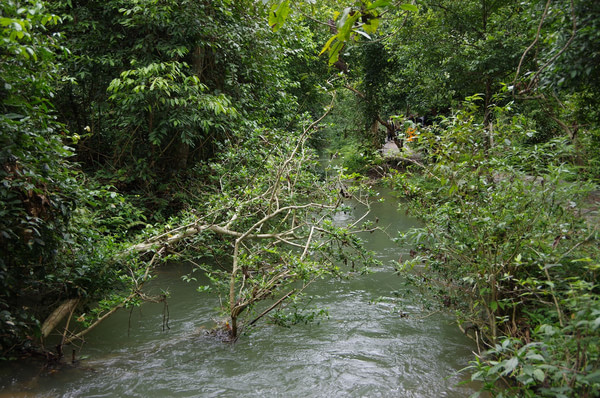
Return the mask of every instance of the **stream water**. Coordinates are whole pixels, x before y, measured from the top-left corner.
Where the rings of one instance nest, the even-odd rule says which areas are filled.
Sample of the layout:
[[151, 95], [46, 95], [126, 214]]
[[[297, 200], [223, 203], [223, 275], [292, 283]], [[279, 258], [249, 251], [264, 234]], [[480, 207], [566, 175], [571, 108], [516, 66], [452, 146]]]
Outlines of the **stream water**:
[[[406, 290], [400, 277], [394, 274], [392, 265], [406, 250], [393, 245], [388, 236], [415, 225], [415, 221], [397, 211], [397, 201], [382, 190], [386, 202], [374, 204], [370, 217], [387, 229], [387, 233], [364, 234], [369, 247], [385, 265], [371, 273], [346, 280], [324, 280], [313, 284], [308, 292], [312, 299], [310, 306], [326, 309], [330, 315], [315, 322], [286, 328], [260, 320], [259, 326], [233, 344], [221, 342], [204, 332], [214, 326], [219, 300], [214, 294], [195, 292], [196, 285], [182, 282], [181, 275], [190, 272], [189, 264], [173, 264], [162, 268], [154, 285], [169, 290], [169, 330], [163, 331], [163, 304], [148, 304], [131, 312], [118, 312], [90, 334], [79, 354], [81, 358], [76, 365], [53, 371], [43, 370], [39, 362], [20, 362], [0, 365], [0, 396], [53, 397], [385, 397], [469, 397], [478, 387], [470, 383], [457, 384], [468, 379], [468, 375], [456, 373], [472, 358], [473, 343], [455, 327], [451, 314], [436, 313], [432, 315], [423, 310], [415, 293]], [[357, 215], [339, 213], [338, 222], [349, 222]]]

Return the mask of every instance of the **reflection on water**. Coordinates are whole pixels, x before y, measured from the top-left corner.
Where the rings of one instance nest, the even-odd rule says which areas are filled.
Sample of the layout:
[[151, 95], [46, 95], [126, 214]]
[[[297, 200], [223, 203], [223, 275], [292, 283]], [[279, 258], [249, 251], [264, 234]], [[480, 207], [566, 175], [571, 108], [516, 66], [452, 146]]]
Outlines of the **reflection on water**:
[[[210, 293], [196, 293], [195, 285], [182, 282], [180, 276], [189, 270], [188, 265], [172, 265], [164, 268], [155, 284], [170, 291], [169, 309], [171, 330], [162, 331], [163, 305], [146, 305], [130, 314], [125, 311], [118, 313], [91, 333], [82, 353], [88, 357], [74, 367], [54, 372], [40, 372], [38, 364], [20, 363], [0, 370], [1, 388], [8, 394], [24, 393], [28, 396], [101, 397], [214, 397], [241, 396], [322, 397], [327, 396], [362, 397], [466, 397], [475, 391], [471, 384], [456, 386], [468, 376], [456, 374], [457, 370], [464, 368], [471, 357], [472, 344], [452, 323], [452, 316], [440, 314], [426, 318], [417, 301], [397, 298], [393, 293], [403, 286], [389, 265], [401, 256], [404, 250], [394, 246], [388, 236], [415, 223], [396, 211], [396, 201], [388, 200], [374, 206], [369, 218], [378, 221], [388, 231], [364, 235], [367, 245], [385, 265], [376, 272], [348, 280], [321, 281], [312, 285], [307, 293], [313, 297], [311, 304], [328, 310], [329, 316], [316, 323], [288, 328], [263, 323], [233, 344], [220, 343], [203, 331], [213, 325], [219, 303]], [[349, 222], [356, 216], [351, 212], [338, 215], [338, 222]]]

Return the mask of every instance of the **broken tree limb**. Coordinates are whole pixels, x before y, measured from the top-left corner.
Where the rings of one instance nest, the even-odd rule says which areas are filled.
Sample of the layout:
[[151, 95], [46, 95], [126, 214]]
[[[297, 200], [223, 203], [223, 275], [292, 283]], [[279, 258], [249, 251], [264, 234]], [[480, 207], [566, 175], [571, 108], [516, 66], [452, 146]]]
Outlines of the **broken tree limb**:
[[[315, 130], [325, 115], [303, 129], [303, 134], [290, 136], [288, 141], [265, 154], [261, 161], [270, 166], [269, 173], [254, 172], [251, 189], [242, 188], [247, 181], [233, 174], [230, 182], [224, 175], [219, 178], [220, 192], [217, 185], [207, 193], [208, 197], [203, 216], [197, 211], [184, 214], [186, 221], [179, 221], [175, 228], [161, 232], [143, 242], [131, 245], [119, 255], [125, 266], [130, 259], [143, 255], [141, 261], [131, 261], [129, 281], [131, 286], [116, 299], [112, 299], [99, 308], [87, 329], [78, 333], [67, 334], [66, 344], [82, 337], [119, 309], [147, 300], [141, 289], [148, 278], [155, 259], [160, 259], [163, 254], [191, 246], [197, 251], [197, 246], [213, 245], [227, 253], [227, 259], [232, 262], [217, 275], [224, 283], [223, 295], [228, 296], [232, 338], [237, 338], [238, 317], [244, 310], [259, 301], [270, 297], [293, 282], [307, 279], [309, 275], [321, 275], [329, 270], [329, 249], [321, 242], [327, 239], [320, 235], [329, 235], [330, 241], [339, 238], [339, 247], [330, 250], [343, 251], [342, 245], [353, 247], [353, 241], [346, 239], [347, 232], [336, 234], [336, 230], [322, 230], [317, 226], [327, 220], [326, 215], [334, 213], [342, 201], [332, 179], [321, 184], [313, 172], [307, 170], [306, 163], [313, 158], [313, 153], [304, 147], [311, 131]], [[227, 239], [215, 239], [207, 244], [194, 238], [199, 235], [215, 233]], [[322, 249], [324, 262], [305, 258], [312, 256], [315, 243]], [[281, 300], [291, 297], [292, 292]]]
[[72, 313], [78, 304], [80, 299], [78, 298], [73, 298], [65, 301], [50, 314], [46, 319], [42, 325], [41, 330], [42, 337], [45, 338], [49, 336], [49, 335], [67, 315], [72, 314]]
[[275, 238], [283, 236], [288, 236], [291, 234], [257, 234], [243, 233], [217, 225], [196, 225], [195, 223], [191, 223], [183, 231], [173, 235], [164, 235], [167, 237], [162, 240], [151, 240], [129, 247], [126, 251], [126, 253], [137, 253], [149, 251], [154, 248], [158, 248], [164, 246], [172, 245], [184, 239], [205, 231], [212, 231], [222, 235], [226, 235], [238, 238], [243, 236], [250, 239], [266, 239]]

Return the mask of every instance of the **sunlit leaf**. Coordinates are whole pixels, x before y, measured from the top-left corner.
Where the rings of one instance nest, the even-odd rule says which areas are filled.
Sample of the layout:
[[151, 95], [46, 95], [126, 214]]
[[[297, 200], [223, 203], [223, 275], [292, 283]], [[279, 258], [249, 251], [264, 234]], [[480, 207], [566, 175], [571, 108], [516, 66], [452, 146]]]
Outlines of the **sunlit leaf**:
[[327, 42], [324, 46], [320, 53], [319, 52], [319, 56], [321, 55], [330, 48], [330, 46], [335, 39], [338, 37], [336, 36], [332, 36]]
[[371, 34], [375, 33], [380, 23], [380, 19], [378, 18], [374, 18], [367, 21], [369, 22], [365, 24], [364, 23], [363, 28], [366, 33]]
[[286, 20], [290, 10], [289, 4], [289, 0], [284, 0], [278, 4], [274, 4], [271, 8], [269, 14], [269, 25], [275, 33], [282, 27]]
[[412, 4], [402, 4], [401, 3], [400, 8], [406, 11], [417, 12], [418, 12], [418, 7]]
[[368, 10], [374, 9], [380, 7], [385, 7], [389, 6], [392, 2], [391, 0], [377, 0], [367, 7], [367, 11]]

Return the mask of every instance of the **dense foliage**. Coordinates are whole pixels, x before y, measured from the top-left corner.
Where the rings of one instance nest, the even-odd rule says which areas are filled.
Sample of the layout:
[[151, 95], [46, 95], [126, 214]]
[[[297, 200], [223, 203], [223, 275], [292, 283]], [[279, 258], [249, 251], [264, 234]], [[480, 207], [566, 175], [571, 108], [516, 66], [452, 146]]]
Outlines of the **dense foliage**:
[[[48, 13], [41, 2], [33, 1], [21, 6], [17, 2], [9, 1], [1, 4], [1, 27], [2, 31], [0, 75], [2, 88], [0, 124], [0, 254], [0, 342], [3, 354], [15, 346], [32, 343], [40, 334], [41, 321], [58, 301], [73, 296], [96, 298], [111, 288], [119, 271], [118, 267], [110, 269], [106, 257], [110, 258], [112, 249], [109, 242], [94, 248], [100, 242], [104, 240], [102, 226], [87, 231], [94, 217], [100, 225], [107, 214], [105, 206], [113, 206], [117, 215], [117, 206], [124, 206], [117, 197], [110, 198], [104, 189], [89, 190], [81, 187], [82, 176], [77, 174], [67, 159], [74, 154], [67, 145], [72, 139], [54, 115], [51, 100], [61, 75], [56, 54], [68, 51], [61, 47], [61, 37], [57, 34], [50, 35], [49, 28], [60, 21], [59, 17]], [[94, 209], [100, 203], [103, 209]]]
[[[362, 266], [372, 261], [350, 228], [334, 225], [330, 215], [340, 207], [340, 196], [364, 194], [357, 182], [348, 183], [344, 170], [322, 171], [315, 148], [328, 150], [353, 172], [388, 172], [388, 180], [407, 200], [406, 208], [425, 222], [425, 227], [401, 236], [415, 246], [415, 255], [402, 271], [456, 312], [461, 326], [478, 341], [481, 351], [471, 366], [474, 377], [497, 396], [597, 396], [599, 389], [598, 221], [593, 193], [600, 179], [600, 61], [600, 4], [586, 0], [521, 2], [512, 0], [327, 1], [73, 0], [7, 0], [0, 7], [0, 356], [8, 357], [19, 348], [41, 344], [66, 316], [59, 345], [77, 340], [117, 309], [140, 304], [143, 300], [164, 301], [167, 296], [147, 297], [142, 288], [160, 259], [178, 258], [192, 261], [211, 276], [212, 288], [221, 294], [231, 336], [273, 308], [259, 303], [269, 299], [279, 302], [299, 293], [317, 277], [340, 274], [339, 262]], [[401, 146], [395, 169], [376, 151], [391, 137]]]
[[3, 294], [0, 300], [0, 333], [4, 336], [27, 333], [31, 315], [22, 308], [16, 307], [20, 297], [19, 292], [32, 283], [44, 278], [46, 264], [54, 262], [55, 252], [64, 236], [67, 222], [72, 210], [72, 201], [74, 186], [71, 175], [64, 159], [71, 154], [63, 146], [59, 134], [60, 127], [48, 113], [48, 99], [52, 88], [50, 82], [56, 69], [53, 65], [56, 41], [45, 37], [46, 26], [57, 22], [58, 17], [45, 14], [40, 3], [34, 5], [30, 8], [19, 8], [15, 2], [5, 2], [1, 5], [2, 23], [1, 71], [2, 87], [0, 126], [0, 160], [1, 196], [0, 219], [1, 237], [0, 278]]
[[[474, 116], [478, 106], [469, 103], [466, 109], [444, 121], [444, 135], [434, 142], [438, 156], [435, 163], [421, 170], [393, 174], [390, 180], [399, 192], [411, 199], [410, 211], [426, 222], [426, 227], [408, 232], [401, 237], [415, 245], [417, 254], [404, 267], [426, 264], [427, 268], [420, 271], [431, 293], [456, 311], [460, 322], [487, 352], [478, 357], [473, 378], [487, 382], [485, 388], [500, 394], [509, 394], [511, 390], [518, 396], [559, 395], [594, 396], [598, 391], [597, 369], [600, 362], [597, 343], [599, 335], [598, 268], [598, 238], [597, 219], [585, 219], [581, 215], [586, 209], [586, 194], [592, 186], [581, 183], [573, 184], [574, 170], [563, 163], [566, 159], [552, 147], [556, 142], [533, 150], [521, 147], [528, 136], [513, 119], [498, 115], [495, 133], [499, 143], [486, 150], [487, 135]], [[565, 153], [574, 149], [562, 139]], [[519, 150], [518, 157], [506, 156]], [[495, 383], [499, 380], [507, 381], [504, 386]]]
[[472, 365], [473, 379], [484, 381], [484, 388], [497, 396], [596, 396], [600, 388], [599, 370], [598, 244], [597, 191], [599, 154], [595, 66], [589, 62], [598, 52], [581, 52], [599, 45], [589, 34], [598, 21], [597, 7], [586, 2], [529, 4], [513, 2], [463, 2], [423, 1], [421, 12], [410, 19], [389, 47], [399, 63], [406, 66], [390, 73], [389, 97], [378, 108], [389, 115], [399, 114], [404, 121], [415, 115], [423, 115], [427, 123], [417, 126], [417, 136], [403, 156], [421, 155], [404, 172], [393, 172], [389, 180], [400, 194], [410, 200], [405, 207], [425, 222], [425, 227], [400, 236], [415, 246], [415, 257], [403, 265], [402, 271], [444, 305], [455, 310], [462, 327], [479, 343], [480, 353]]
[[[597, 188], [599, 174], [597, 81], [598, 5], [585, 1], [562, 2], [464, 1], [418, 1], [419, 12], [406, 14], [400, 7], [384, 7], [390, 23], [382, 26], [372, 41], [348, 42], [341, 54], [349, 67], [343, 84], [353, 94], [342, 97], [342, 108], [360, 107], [362, 115], [335, 115], [334, 124], [355, 144], [334, 146], [344, 157], [344, 165], [362, 172], [369, 163], [379, 174], [387, 162], [375, 153], [385, 141], [392, 119], [401, 146], [399, 155], [405, 171], [392, 171], [388, 181], [409, 201], [405, 207], [426, 224], [400, 237], [415, 246], [415, 257], [401, 267], [404, 274], [439, 300], [440, 304], [455, 309], [462, 327], [479, 342], [480, 354], [472, 365], [473, 379], [484, 381], [484, 388], [498, 396], [597, 396], [599, 389], [598, 368], [598, 245]], [[358, 20], [353, 28], [362, 29]]]
[[[299, 175], [312, 168], [310, 156], [286, 151], [302, 136], [302, 154], [310, 153], [303, 147], [314, 131], [298, 133], [311, 115], [300, 116], [306, 110], [319, 117], [327, 99], [319, 72], [327, 73], [327, 65], [319, 62], [311, 23], [294, 16], [275, 35], [267, 22], [269, 5], [252, 1], [112, 1], [10, 1], [2, 4], [2, 150], [0, 159], [2, 183], [1, 333], [2, 357], [25, 345], [39, 345], [67, 314], [80, 322], [67, 324], [61, 338], [63, 344], [76, 340], [117, 309], [164, 297], [147, 297], [141, 289], [159, 258], [173, 257], [172, 250], [140, 255], [134, 244], [153, 235], [163, 235], [177, 223], [188, 223], [192, 208], [197, 212], [224, 211], [206, 205], [245, 193], [234, 182], [268, 171], [264, 167], [288, 155], [295, 168], [289, 179], [300, 183]], [[256, 209], [239, 208], [240, 228], [249, 224]], [[285, 199], [302, 206], [304, 198], [295, 187]], [[273, 154], [253, 153], [261, 147], [282, 146]], [[322, 200], [335, 200], [338, 190], [327, 191]], [[213, 192], [219, 183], [232, 177], [233, 182]], [[323, 182], [312, 170], [313, 188]], [[187, 240], [181, 254], [195, 246]], [[285, 177], [275, 170], [264, 177]], [[295, 280], [310, 275], [306, 273], [285, 279]], [[297, 223], [299, 215], [284, 217]], [[231, 244], [224, 244], [224, 257]], [[214, 245], [222, 241], [212, 236]]]
[[281, 36], [273, 36], [262, 18], [265, 8], [254, 2], [179, 2], [117, 1], [76, 3], [66, 1], [53, 3], [54, 10], [66, 16], [61, 28], [67, 37], [67, 45], [72, 53], [64, 61], [69, 80], [62, 85], [56, 100], [61, 117], [71, 130], [81, 135], [76, 148], [77, 158], [87, 170], [122, 190], [138, 193], [141, 206], [153, 210], [152, 217], [159, 219], [180, 206], [169, 189], [169, 180], [183, 174], [197, 162], [206, 160], [219, 151], [233, 130], [253, 129], [256, 119], [268, 125], [283, 126], [289, 121], [287, 115], [294, 113], [295, 99], [289, 92], [295, 84], [287, 77], [286, 64], [304, 56], [301, 45], [294, 49], [294, 38], [287, 41]]

